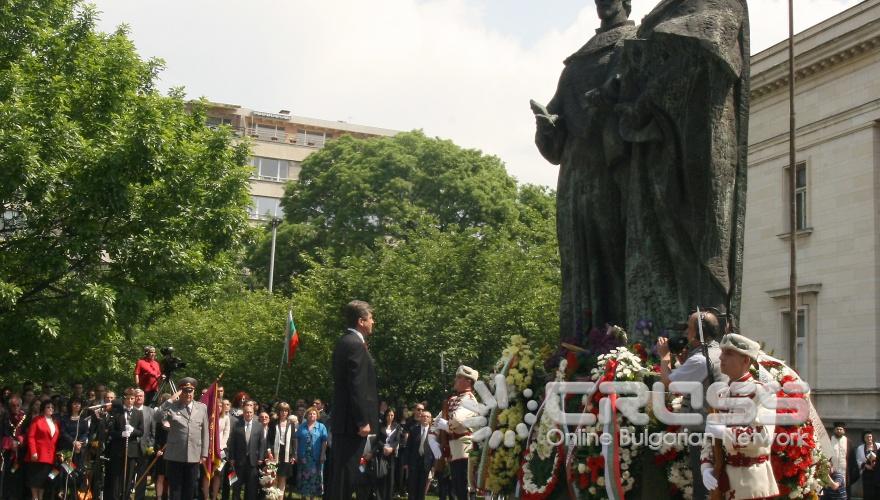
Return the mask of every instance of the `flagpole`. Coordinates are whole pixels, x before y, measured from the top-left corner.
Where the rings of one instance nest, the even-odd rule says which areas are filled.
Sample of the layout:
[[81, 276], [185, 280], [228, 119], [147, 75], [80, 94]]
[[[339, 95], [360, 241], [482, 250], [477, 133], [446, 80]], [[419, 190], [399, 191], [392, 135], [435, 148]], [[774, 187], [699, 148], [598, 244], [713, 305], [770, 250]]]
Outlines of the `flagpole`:
[[279, 392], [283, 365], [284, 364], [285, 352], [287, 347], [286, 344], [282, 352], [282, 356], [280, 361], [279, 366], [274, 397], [277, 400]]
[[796, 147], [795, 78], [793, 0], [788, 0], [788, 11], [789, 35], [788, 41], [789, 117], [789, 184], [788, 188], [789, 196], [789, 219], [790, 231], [789, 235], [790, 265], [789, 304], [789, 349], [791, 366], [794, 370], [798, 369], [796, 345], [797, 345], [798, 311], [797, 304], [797, 244], [797, 213], [796, 184], [797, 180]]
[[285, 342], [282, 351], [281, 359], [279, 363], [279, 366], [274, 397], [277, 400], [280, 388], [281, 377], [282, 373], [283, 365], [286, 357], [289, 356], [288, 350], [289, 340], [289, 336], [293, 333], [289, 331], [291, 327], [290, 322], [292, 315], [292, 310], [290, 310], [287, 321], [287, 327], [288, 333], [285, 337]]

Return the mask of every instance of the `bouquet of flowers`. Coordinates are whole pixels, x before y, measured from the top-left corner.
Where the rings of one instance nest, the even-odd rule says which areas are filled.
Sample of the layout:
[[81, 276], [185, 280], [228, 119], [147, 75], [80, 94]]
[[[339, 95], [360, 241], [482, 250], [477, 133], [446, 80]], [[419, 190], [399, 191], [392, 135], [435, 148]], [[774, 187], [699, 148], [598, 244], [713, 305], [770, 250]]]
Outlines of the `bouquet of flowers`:
[[262, 468], [259, 483], [263, 490], [265, 498], [268, 500], [282, 500], [282, 493], [280, 489], [274, 486], [277, 475], [277, 461], [273, 460], [271, 458], [265, 462], [265, 466]]
[[514, 334], [495, 367], [496, 375], [491, 379], [496, 397], [503, 394], [502, 401], [506, 399], [506, 404], [500, 404], [492, 410], [487, 423], [491, 434], [482, 451], [478, 476], [478, 483], [482, 489], [495, 493], [500, 493], [512, 490], [519, 466], [519, 457], [523, 450], [522, 440], [528, 436], [528, 428], [524, 422], [525, 406], [521, 397], [532, 381], [536, 362], [535, 355], [524, 337]]
[[[775, 435], [771, 449], [771, 463], [781, 497], [800, 498], [812, 497], [819, 494], [824, 486], [830, 483], [829, 475], [823, 472], [827, 459], [822, 454], [815, 440], [813, 421], [809, 419], [805, 422], [795, 425], [776, 425]], [[780, 399], [791, 398], [807, 399], [807, 394], [787, 393], [781, 388], [790, 382], [801, 382], [800, 378], [795, 371], [780, 361], [766, 356], [759, 364], [763, 372], [758, 375], [767, 380], [769, 374], [770, 381], [778, 383], [780, 387], [775, 396]], [[796, 409], [776, 409], [777, 414], [794, 413]]]

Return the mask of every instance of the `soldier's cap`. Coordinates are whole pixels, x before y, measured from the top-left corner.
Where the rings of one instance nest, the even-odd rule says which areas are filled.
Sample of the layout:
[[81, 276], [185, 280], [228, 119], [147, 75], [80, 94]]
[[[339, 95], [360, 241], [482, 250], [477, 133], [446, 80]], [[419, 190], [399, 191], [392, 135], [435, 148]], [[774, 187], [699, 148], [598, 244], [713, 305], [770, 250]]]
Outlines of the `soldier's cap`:
[[742, 335], [732, 333], [724, 336], [720, 344], [720, 349], [729, 349], [749, 357], [756, 361], [757, 361], [760, 351], [760, 344]]
[[178, 383], [178, 387], [181, 388], [185, 386], [189, 386], [194, 388], [197, 384], [197, 380], [191, 377], [185, 377], [180, 379]]
[[456, 373], [456, 377], [460, 376], [471, 380], [475, 383], [478, 379], [479, 375], [476, 370], [465, 365], [460, 365]]

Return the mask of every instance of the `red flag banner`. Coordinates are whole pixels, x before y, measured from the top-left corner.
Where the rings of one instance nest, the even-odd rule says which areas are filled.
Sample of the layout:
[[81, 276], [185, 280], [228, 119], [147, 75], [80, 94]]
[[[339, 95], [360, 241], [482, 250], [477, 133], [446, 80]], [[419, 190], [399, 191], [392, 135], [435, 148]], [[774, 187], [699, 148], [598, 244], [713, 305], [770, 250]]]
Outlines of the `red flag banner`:
[[210, 430], [209, 434], [210, 438], [209, 453], [207, 463], [204, 465], [205, 469], [206, 477], [210, 480], [219, 467], [221, 460], [219, 416], [220, 417], [220, 402], [218, 398], [218, 381], [215, 381], [201, 397], [200, 401], [208, 407], [208, 413]]

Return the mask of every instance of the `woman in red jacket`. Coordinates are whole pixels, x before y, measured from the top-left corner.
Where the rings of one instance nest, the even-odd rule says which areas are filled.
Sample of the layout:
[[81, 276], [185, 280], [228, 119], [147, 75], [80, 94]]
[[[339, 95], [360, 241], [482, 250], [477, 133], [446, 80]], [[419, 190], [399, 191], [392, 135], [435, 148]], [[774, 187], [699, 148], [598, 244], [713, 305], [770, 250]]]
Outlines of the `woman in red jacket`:
[[31, 488], [33, 500], [42, 500], [43, 492], [49, 480], [49, 475], [55, 462], [56, 448], [61, 432], [60, 424], [53, 418], [54, 406], [50, 400], [46, 400], [41, 403], [40, 409], [41, 415], [33, 420], [28, 430], [27, 442], [28, 452], [28, 484]]

